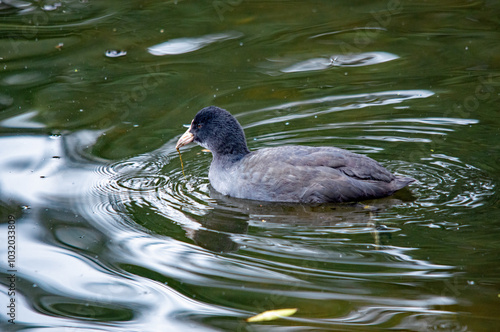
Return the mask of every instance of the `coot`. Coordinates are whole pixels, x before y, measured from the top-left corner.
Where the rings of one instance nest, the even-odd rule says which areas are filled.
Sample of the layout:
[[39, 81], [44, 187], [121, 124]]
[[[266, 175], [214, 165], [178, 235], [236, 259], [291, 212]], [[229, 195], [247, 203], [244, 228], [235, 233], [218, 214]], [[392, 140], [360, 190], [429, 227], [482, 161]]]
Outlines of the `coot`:
[[310, 203], [343, 202], [364, 200], [388, 196], [415, 180], [411, 178], [395, 176], [371, 158], [334, 147], [285, 146], [249, 151], [247, 146], [243, 129], [236, 119], [227, 111], [215, 106], [202, 108], [196, 115], [187, 131], [181, 136], [176, 145], [177, 149], [193, 141], [211, 151], [214, 156], [209, 171], [209, 180], [213, 188], [221, 193], [232, 197], [264, 201]]

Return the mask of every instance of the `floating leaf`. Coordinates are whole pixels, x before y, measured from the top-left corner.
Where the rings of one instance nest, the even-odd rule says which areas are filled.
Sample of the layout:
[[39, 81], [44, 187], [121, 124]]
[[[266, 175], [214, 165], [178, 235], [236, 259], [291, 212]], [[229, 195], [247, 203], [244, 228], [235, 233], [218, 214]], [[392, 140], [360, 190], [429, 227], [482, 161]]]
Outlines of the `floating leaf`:
[[286, 309], [282, 309], [272, 310], [266, 311], [254, 316], [247, 319], [245, 320], [248, 322], [255, 322], [268, 321], [275, 320], [280, 318], [289, 316], [293, 315], [297, 312], [298, 308], [290, 308]]

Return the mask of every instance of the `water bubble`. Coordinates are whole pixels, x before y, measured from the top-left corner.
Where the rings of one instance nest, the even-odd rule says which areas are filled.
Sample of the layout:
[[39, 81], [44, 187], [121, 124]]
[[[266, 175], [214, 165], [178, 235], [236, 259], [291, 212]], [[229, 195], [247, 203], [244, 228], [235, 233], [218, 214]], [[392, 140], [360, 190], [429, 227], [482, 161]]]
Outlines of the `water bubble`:
[[112, 58], [121, 57], [127, 55], [127, 52], [123, 50], [117, 51], [119, 50], [108, 50], [105, 52], [105, 56], [108, 57]]

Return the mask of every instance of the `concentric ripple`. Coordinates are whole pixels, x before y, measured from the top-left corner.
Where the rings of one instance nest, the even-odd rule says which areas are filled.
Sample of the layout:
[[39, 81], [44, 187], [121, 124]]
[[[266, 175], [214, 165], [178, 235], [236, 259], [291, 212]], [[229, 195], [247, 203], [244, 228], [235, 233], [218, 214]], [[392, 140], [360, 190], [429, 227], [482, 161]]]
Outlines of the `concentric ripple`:
[[414, 187], [415, 193], [420, 197], [413, 203], [427, 211], [440, 212], [450, 212], [452, 209], [454, 214], [458, 214], [457, 209], [450, 208], [465, 208], [470, 209], [479, 207], [485, 204], [490, 196], [495, 195], [495, 184], [483, 171], [471, 165], [466, 164], [455, 158], [442, 154], [431, 154], [425, 159], [426, 164], [421, 162], [407, 163], [403, 165], [399, 165], [398, 169], [419, 180], [419, 185]]

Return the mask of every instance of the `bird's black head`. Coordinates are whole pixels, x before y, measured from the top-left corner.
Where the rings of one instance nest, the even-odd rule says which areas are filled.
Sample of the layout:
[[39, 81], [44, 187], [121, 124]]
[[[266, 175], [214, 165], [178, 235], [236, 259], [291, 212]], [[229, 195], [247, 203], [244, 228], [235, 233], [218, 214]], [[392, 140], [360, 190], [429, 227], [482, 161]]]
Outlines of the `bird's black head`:
[[192, 141], [210, 150], [215, 156], [227, 156], [236, 158], [240, 158], [249, 152], [247, 147], [243, 129], [236, 119], [227, 111], [215, 106], [209, 106], [199, 111], [193, 120], [190, 127], [177, 143], [177, 147], [185, 145]]

